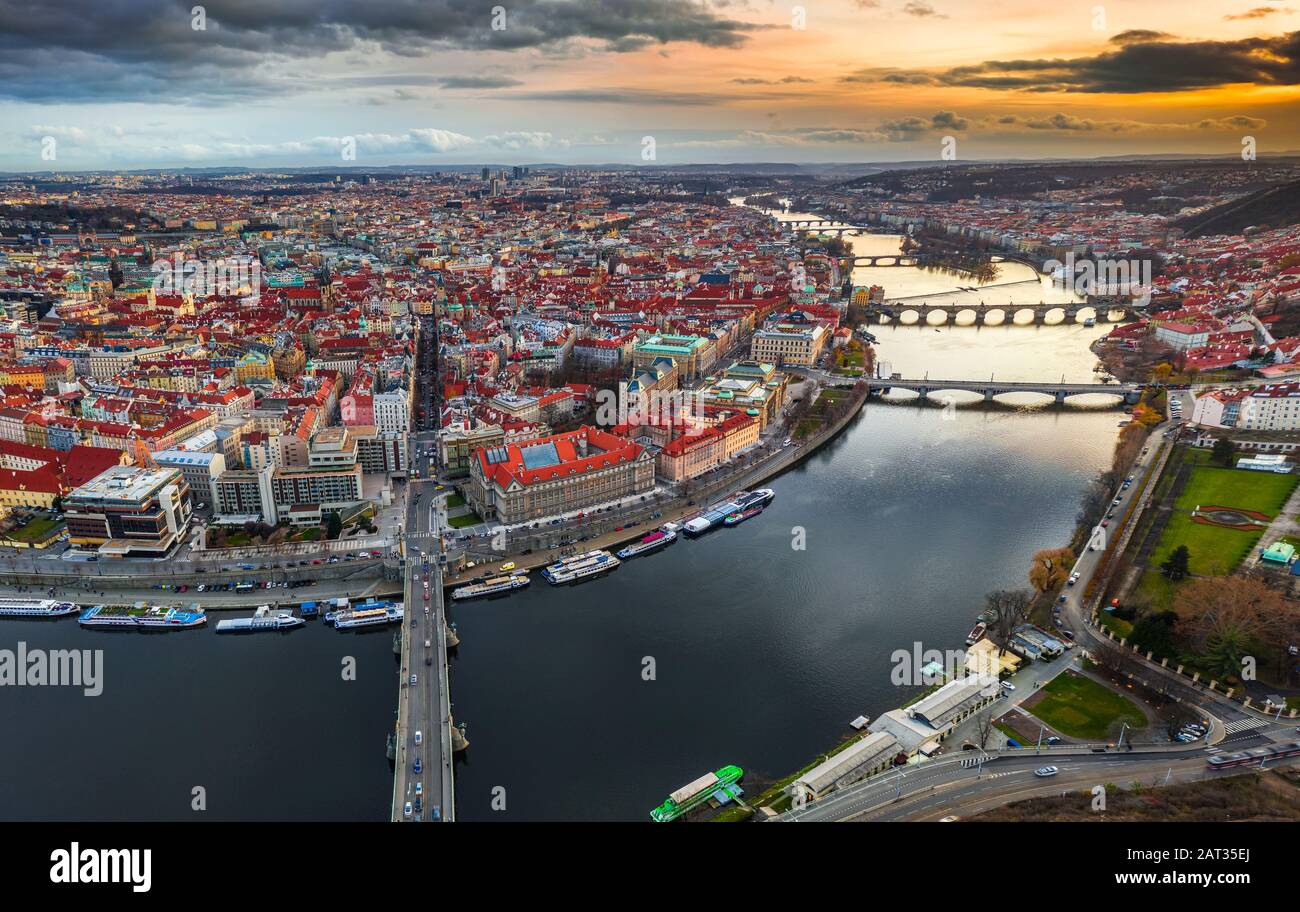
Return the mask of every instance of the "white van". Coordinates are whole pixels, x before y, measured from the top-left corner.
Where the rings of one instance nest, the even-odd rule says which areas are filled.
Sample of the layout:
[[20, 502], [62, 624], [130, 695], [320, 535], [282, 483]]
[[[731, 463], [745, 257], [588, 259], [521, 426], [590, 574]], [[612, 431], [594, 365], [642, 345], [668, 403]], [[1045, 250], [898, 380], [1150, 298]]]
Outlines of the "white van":
[[418, 746], [422, 744], [422, 730], [416, 730], [414, 738], [414, 743]]

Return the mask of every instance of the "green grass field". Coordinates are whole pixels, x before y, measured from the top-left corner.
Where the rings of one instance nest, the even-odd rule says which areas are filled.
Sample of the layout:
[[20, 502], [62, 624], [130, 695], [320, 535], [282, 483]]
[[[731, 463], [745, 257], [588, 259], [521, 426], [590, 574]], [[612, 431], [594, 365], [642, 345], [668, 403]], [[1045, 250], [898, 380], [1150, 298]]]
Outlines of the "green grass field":
[[466, 501], [464, 497], [458, 494], [453, 493], [446, 498], [446, 505], [447, 509], [454, 509], [465, 505]]
[[1127, 721], [1131, 729], [1146, 728], [1146, 717], [1131, 700], [1110, 690], [1089, 678], [1067, 672], [1056, 677], [1043, 688], [1043, 697], [1033, 706], [1022, 706], [1057, 730], [1071, 737], [1094, 740], [1104, 739], [1118, 733], [1121, 722]]
[[1133, 594], [1137, 602], [1148, 604], [1154, 612], [1170, 609], [1176, 592], [1186, 581], [1172, 582], [1156, 569], [1145, 571]]
[[1300, 476], [1290, 474], [1282, 475], [1269, 472], [1198, 466], [1193, 472], [1187, 486], [1176, 502], [1176, 508], [1190, 511], [1198, 506], [1216, 505], [1258, 511], [1272, 516], [1278, 513], [1300, 480]]
[[1177, 546], [1186, 544], [1190, 553], [1189, 568], [1193, 575], [1227, 575], [1235, 569], [1262, 535], [1262, 530], [1244, 531], [1194, 522], [1189, 515], [1179, 513], [1171, 517], [1148, 563], [1148, 569], [1158, 571], [1162, 563]]
[[53, 520], [39, 517], [30, 521], [25, 527], [15, 529], [7, 536], [14, 540], [29, 543], [43, 541], [61, 524]]
[[453, 517], [449, 517], [447, 521], [452, 528], [462, 528], [479, 524], [483, 520], [475, 513], [471, 512], [464, 515]]

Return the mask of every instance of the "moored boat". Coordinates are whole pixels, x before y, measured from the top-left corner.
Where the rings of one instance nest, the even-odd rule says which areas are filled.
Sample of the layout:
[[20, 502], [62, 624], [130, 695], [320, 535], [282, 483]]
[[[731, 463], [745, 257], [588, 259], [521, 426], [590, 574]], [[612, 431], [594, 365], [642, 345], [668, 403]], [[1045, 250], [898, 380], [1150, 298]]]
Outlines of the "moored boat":
[[500, 594], [527, 587], [531, 583], [527, 573], [512, 573], [488, 579], [482, 582], [456, 588], [451, 593], [453, 600], [464, 600]]
[[353, 607], [327, 613], [324, 619], [338, 629], [348, 629], [382, 625], [402, 621], [405, 605], [400, 602], [373, 601], [360, 604]]
[[707, 774], [675, 791], [658, 807], [651, 811], [650, 815], [653, 822], [670, 822], [704, 803], [716, 793], [733, 789], [743, 775], [743, 769], [734, 765], [728, 765], [712, 773]]
[[80, 608], [75, 604], [70, 602], [46, 599], [0, 598], [0, 616], [13, 617], [55, 617], [64, 616], [77, 612]]
[[190, 609], [168, 608], [137, 603], [134, 607], [97, 605], [86, 610], [78, 619], [81, 625], [89, 627], [111, 627], [145, 629], [182, 629], [200, 626], [206, 623], [206, 614], [196, 606]]
[[617, 552], [617, 557], [621, 559], [627, 559], [656, 551], [672, 543], [678, 538], [675, 531], [661, 529], [649, 533], [636, 542], [624, 548]]
[[264, 605], [259, 607], [252, 617], [244, 618], [224, 619], [218, 622], [216, 627], [217, 633], [230, 632], [259, 632], [291, 629], [305, 624], [304, 618], [293, 616], [291, 611], [285, 609], [272, 613], [270, 606]]
[[545, 578], [552, 586], [594, 576], [614, 569], [622, 562], [606, 550], [594, 550], [573, 557], [567, 558], [547, 567], [542, 571]]

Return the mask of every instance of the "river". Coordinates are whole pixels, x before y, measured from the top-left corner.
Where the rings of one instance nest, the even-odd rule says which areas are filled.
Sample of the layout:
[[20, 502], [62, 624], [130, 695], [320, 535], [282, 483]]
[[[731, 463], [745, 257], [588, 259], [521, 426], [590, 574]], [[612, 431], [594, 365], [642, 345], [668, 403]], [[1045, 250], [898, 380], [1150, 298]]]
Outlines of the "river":
[[[847, 733], [849, 720], [897, 707], [910, 693], [889, 683], [894, 649], [960, 648], [988, 589], [1023, 585], [1031, 552], [1069, 538], [1080, 493], [1096, 470], [1109, 462], [1119, 412], [1042, 406], [1030, 396], [1018, 408], [949, 410], [872, 402], [840, 438], [771, 484], [778, 496], [761, 517], [626, 563], [612, 574], [575, 587], [551, 588], [541, 581], [508, 598], [453, 607], [462, 642], [452, 659], [452, 698], [472, 745], [456, 762], [458, 816], [464, 820], [642, 820], [670, 791], [726, 763], [742, 765], [749, 793], [803, 765]], [[104, 692], [94, 698], [68, 688], [0, 687], [0, 722], [8, 736], [0, 758], [0, 819], [118, 819], [379, 820], [388, 817], [392, 780], [383, 742], [392, 725], [397, 686], [390, 631], [348, 636], [314, 623], [284, 635], [216, 636], [211, 629], [154, 635], [85, 631], [70, 619], [29, 622], [0, 619], [0, 647], [104, 649]], [[1069, 327], [880, 327], [878, 356], [905, 375], [1087, 380], [1095, 362], [1086, 345], [1102, 328]], [[881, 267], [860, 280], [940, 296], [956, 279], [947, 272]], [[205, 789], [207, 811], [191, 810], [195, 787]], [[356, 680], [343, 680], [342, 665], [355, 658]], [[853, 243], [898, 244], [876, 235]]]
[[[453, 608], [462, 640], [451, 671], [456, 719], [466, 722], [471, 745], [457, 763], [457, 812], [463, 820], [641, 819], [672, 790], [723, 764], [740, 764], [750, 793], [806, 763], [849, 732], [849, 720], [900, 706], [912, 694], [889, 681], [895, 649], [961, 648], [987, 590], [1024, 585], [1032, 551], [1068, 540], [1086, 482], [1110, 459], [1120, 412], [1079, 408], [1052, 409], [1029, 395], [1018, 408], [950, 410], [871, 402], [846, 432], [807, 462], [771, 483], [778, 496], [761, 517], [629, 562], [605, 577], [573, 587], [534, 586], [508, 598]], [[878, 356], [906, 376], [1091, 380], [1095, 360], [1087, 346], [1105, 328], [1061, 327], [880, 327]], [[946, 294], [955, 276], [941, 271], [884, 267], [855, 274], [855, 284], [879, 282], [917, 294]], [[1040, 290], [1031, 282], [1013, 287], [1022, 303], [1038, 303]], [[899, 238], [875, 235], [851, 241], [896, 250]]]

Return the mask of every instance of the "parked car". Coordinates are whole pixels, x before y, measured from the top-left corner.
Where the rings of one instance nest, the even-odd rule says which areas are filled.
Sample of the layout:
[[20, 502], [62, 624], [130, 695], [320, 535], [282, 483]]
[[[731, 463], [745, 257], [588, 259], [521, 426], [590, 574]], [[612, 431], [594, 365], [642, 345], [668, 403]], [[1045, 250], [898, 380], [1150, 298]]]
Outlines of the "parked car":
[[1000, 681], [1000, 687], [1007, 692], [1013, 692], [1016, 688], [1014, 684], [1008, 681]]

